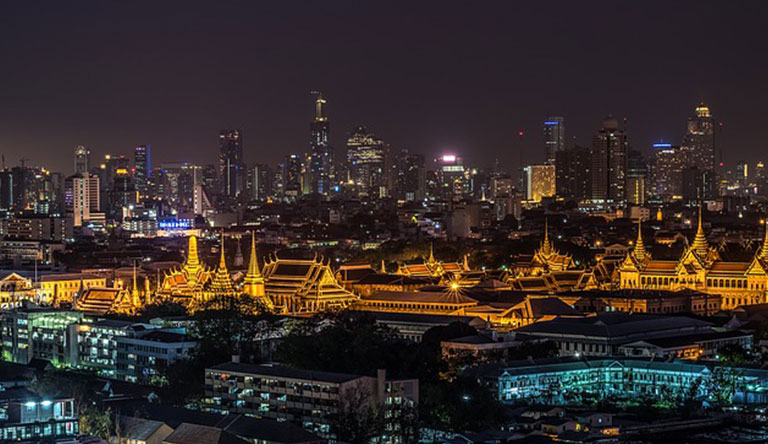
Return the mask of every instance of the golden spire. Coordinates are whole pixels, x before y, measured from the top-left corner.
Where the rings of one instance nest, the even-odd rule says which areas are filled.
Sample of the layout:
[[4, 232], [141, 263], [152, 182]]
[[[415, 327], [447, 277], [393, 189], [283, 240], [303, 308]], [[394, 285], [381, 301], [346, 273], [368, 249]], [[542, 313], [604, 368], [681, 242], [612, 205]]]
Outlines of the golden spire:
[[765, 226], [766, 224], [764, 241], [760, 251], [759, 257], [765, 261], [768, 261], [768, 220], [766, 220]]
[[193, 235], [189, 237], [188, 244], [188, 250], [186, 266], [192, 268], [197, 268], [200, 264], [199, 262], [197, 246], [197, 241], [196, 236]]
[[132, 285], [133, 285], [131, 294], [132, 300], [133, 309], [137, 309], [141, 306], [141, 302], [138, 289], [137, 282], [137, 275], [136, 264], [134, 261], [133, 272], [133, 280]]
[[435, 263], [436, 261], [434, 257], [433, 250], [433, 245], [434, 244], [430, 243], [430, 252], [429, 257], [427, 262], [431, 264]]
[[709, 248], [706, 235], [704, 234], [702, 218], [702, 205], [699, 205], [699, 211], [698, 228], [693, 242], [692, 249], [696, 252], [702, 257], [706, 256], [709, 252]]
[[641, 261], [645, 260], [647, 256], [647, 252], [645, 248], [642, 236], [642, 219], [638, 223], [638, 232], [637, 239], [634, 250], [633, 249], [633, 254], [635, 258]]
[[224, 234], [222, 230], [221, 241], [221, 248], [220, 263], [217, 269], [210, 288], [213, 293], [217, 295], [234, 295], [235, 291], [228, 271], [226, 266], [224, 240]]
[[381, 264], [380, 273], [383, 274], [387, 274], [387, 272], [384, 259], [381, 260]]
[[243, 292], [251, 296], [265, 296], [264, 285], [264, 280], [261, 274], [259, 265], [258, 264], [255, 239], [255, 232], [252, 232], [250, 258], [248, 270], [243, 282]]
[[552, 249], [551, 243], [550, 243], [548, 235], [548, 218], [545, 218], [545, 234], [543, 242], [542, 241], [540, 252], [541, 250], [542, 255], [547, 256], [551, 253]]
[[465, 271], [469, 271], [470, 270], [469, 266], [468, 259], [469, 254], [465, 254], [463, 258], [463, 268]]

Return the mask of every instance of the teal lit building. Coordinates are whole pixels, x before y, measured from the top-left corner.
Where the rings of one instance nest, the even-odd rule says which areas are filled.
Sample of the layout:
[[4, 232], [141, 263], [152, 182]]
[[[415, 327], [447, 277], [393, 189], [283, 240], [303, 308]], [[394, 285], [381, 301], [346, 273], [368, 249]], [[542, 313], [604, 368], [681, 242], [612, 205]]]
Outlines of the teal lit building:
[[496, 373], [499, 400], [506, 403], [531, 402], [562, 405], [577, 404], [587, 398], [639, 399], [643, 397], [657, 400], [690, 398], [703, 401], [717, 401], [736, 404], [768, 404], [768, 369], [734, 368], [681, 361], [656, 361], [649, 359], [600, 358], [557, 358], [537, 361], [531, 360], [513, 362]]

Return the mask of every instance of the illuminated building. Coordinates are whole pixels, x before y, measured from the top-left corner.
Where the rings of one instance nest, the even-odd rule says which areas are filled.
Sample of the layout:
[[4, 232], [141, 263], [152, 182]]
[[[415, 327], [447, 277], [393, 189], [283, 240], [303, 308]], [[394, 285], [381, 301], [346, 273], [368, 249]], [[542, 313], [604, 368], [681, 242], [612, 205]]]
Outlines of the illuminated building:
[[646, 200], [647, 188], [648, 167], [640, 151], [636, 150], [629, 150], [627, 158], [626, 183], [626, 200], [629, 205], [644, 205]]
[[469, 271], [465, 264], [454, 262], [440, 262], [435, 259], [432, 245], [430, 245], [429, 257], [420, 264], [402, 264], [398, 266], [397, 274], [413, 277], [431, 277], [433, 278], [442, 277], [447, 274], [457, 275], [465, 271]]
[[433, 198], [448, 200], [460, 200], [468, 191], [468, 182], [465, 176], [467, 170], [463, 164], [462, 158], [452, 154], [447, 154], [435, 159], [437, 166], [435, 182], [434, 186], [437, 188], [434, 192]]
[[620, 204], [624, 202], [626, 198], [625, 182], [626, 178], [626, 167], [628, 146], [627, 135], [620, 127], [618, 122], [615, 118], [609, 117], [603, 121], [602, 128], [594, 135], [591, 154], [592, 162], [591, 172], [592, 178], [592, 187], [591, 200], [604, 201]]
[[682, 172], [684, 165], [684, 159], [680, 148], [669, 143], [653, 143], [655, 158], [655, 163], [653, 171], [654, 183], [654, 194], [667, 202], [677, 198], [678, 199], [682, 197]]
[[131, 298], [131, 294], [123, 288], [104, 288], [92, 287], [85, 290], [76, 298], [73, 309], [93, 315], [97, 315], [101, 316], [110, 313], [133, 314], [144, 304], [139, 300], [136, 307]]
[[499, 401], [510, 403], [526, 401], [554, 405], [568, 405], [569, 401], [578, 403], [582, 395], [589, 395], [614, 399], [629, 399], [645, 396], [658, 400], [668, 399], [669, 394], [682, 396], [695, 388], [695, 398], [713, 398], [718, 391], [728, 389], [709, 383], [720, 374], [732, 374], [738, 379], [732, 399], [733, 404], [758, 404], [768, 402], [768, 370], [744, 368], [724, 369], [712, 364], [708, 364], [635, 358], [561, 358], [559, 359], [529, 360], [511, 362], [503, 369], [487, 376], [497, 386]]
[[0, 393], [0, 442], [53, 442], [60, 439], [69, 440], [74, 439], [79, 433], [79, 421], [74, 398], [60, 397], [43, 398], [23, 387], [3, 389]]
[[272, 194], [272, 172], [268, 165], [262, 164], [256, 164], [248, 169], [248, 176], [247, 183], [249, 198], [254, 201], [266, 201]]
[[347, 140], [347, 158], [348, 180], [352, 182], [357, 189], [357, 196], [362, 197], [381, 198], [388, 195], [385, 161], [387, 147], [383, 140], [377, 138], [363, 126], [358, 126], [352, 131]]
[[321, 259], [283, 259], [276, 256], [266, 261], [263, 270], [266, 296], [278, 313], [290, 314], [315, 313], [338, 308], [345, 308], [358, 299], [354, 294], [343, 288], [336, 279], [330, 267], [330, 259], [327, 263]]
[[125, 168], [117, 168], [114, 173], [111, 185], [108, 192], [108, 197], [109, 206], [107, 209], [107, 217], [115, 220], [122, 221], [124, 214], [138, 204], [138, 194], [129, 170]]
[[72, 218], [74, 227], [80, 227], [93, 220], [100, 221], [104, 221], [104, 214], [99, 212], [100, 204], [100, 182], [98, 177], [87, 173], [80, 173], [73, 176], [68, 177], [65, 182], [65, 202], [67, 215]]
[[106, 278], [86, 273], [63, 273], [57, 274], [44, 275], [40, 279], [40, 296], [42, 301], [49, 303], [56, 307], [63, 305], [73, 305], [75, 300], [75, 296], [92, 287], [102, 288], [106, 287]]
[[556, 159], [555, 163], [556, 167], [556, 196], [568, 199], [573, 199], [579, 201], [591, 198], [591, 180], [592, 182], [591, 169], [592, 165], [591, 152], [589, 148], [576, 146], [570, 149], [556, 152]]
[[27, 301], [37, 302], [37, 292], [31, 280], [24, 277], [12, 271], [0, 280], [0, 309], [7, 310], [22, 304], [22, 301], [29, 300]]
[[[281, 421], [293, 422], [312, 432], [327, 438], [332, 436], [331, 424], [333, 415], [345, 408], [359, 402], [361, 406], [381, 406], [384, 410], [390, 405], [415, 406], [419, 399], [419, 383], [417, 379], [398, 380], [388, 379], [385, 370], [379, 370], [376, 377], [304, 370], [277, 365], [261, 365], [230, 362], [205, 368], [205, 391], [204, 410], [217, 413], [234, 413], [250, 415]], [[382, 416], [386, 418], [392, 417], [391, 412]]]
[[687, 130], [684, 136], [681, 148], [685, 154], [687, 167], [694, 167], [701, 171], [713, 170], [715, 166], [715, 122], [708, 107], [702, 104], [695, 108], [695, 115], [689, 118], [687, 124]]
[[219, 134], [219, 161], [218, 172], [221, 190], [222, 195], [231, 198], [237, 197], [244, 188], [245, 170], [243, 155], [243, 149], [242, 132], [238, 129], [230, 129], [228, 130], [221, 130]]
[[545, 236], [538, 250], [534, 253], [533, 264], [534, 274], [538, 274], [546, 272], [559, 271], [564, 271], [568, 269], [573, 265], [573, 261], [570, 256], [559, 253], [553, 246], [548, 237], [548, 221], [545, 221]]
[[566, 149], [565, 134], [565, 122], [563, 117], [548, 117], [544, 124], [544, 129], [543, 127], [546, 153], [546, 164], [552, 165], [556, 165], [556, 155], [557, 153]]
[[400, 291], [379, 291], [367, 296], [363, 296], [355, 305], [356, 309], [368, 311], [417, 313], [424, 314], [453, 315], [466, 315], [462, 310], [468, 309], [478, 305], [478, 301], [462, 294], [459, 288], [450, 288], [444, 291], [427, 291], [423, 292], [417, 291], [406, 292]]
[[310, 185], [310, 192], [322, 195], [327, 195], [331, 192], [335, 181], [334, 160], [334, 152], [329, 140], [330, 127], [330, 123], [325, 112], [326, 101], [318, 91], [315, 103], [315, 117], [310, 127], [310, 158], [309, 165]]
[[531, 165], [524, 168], [524, 179], [526, 199], [535, 202], [541, 202], [542, 198], [554, 197], [556, 189], [555, 173], [555, 165]]
[[149, 189], [149, 177], [152, 171], [151, 162], [151, 145], [141, 145], [134, 148], [134, 176], [135, 186], [137, 191], [141, 197], [147, 197]]
[[286, 157], [282, 167], [282, 181], [283, 197], [296, 199], [295, 198], [302, 194], [302, 169], [303, 171], [302, 158], [297, 154], [291, 154]]
[[157, 293], [162, 298], [169, 298], [181, 302], [187, 306], [194, 301], [202, 300], [205, 285], [211, 280], [212, 276], [211, 272], [206, 265], [199, 262], [197, 247], [197, 238], [194, 236], [190, 236], [188, 242], [188, 247], [187, 258], [184, 264], [179, 268], [172, 270], [164, 276], [162, 283]]
[[74, 155], [74, 174], [85, 174], [90, 172], [90, 150], [86, 147], [82, 145], [75, 146]]
[[394, 160], [395, 175], [394, 180], [395, 193], [394, 197], [400, 200], [409, 202], [414, 201], [423, 201], [426, 197], [426, 173], [424, 161], [424, 156], [420, 154], [410, 153], [404, 149], [398, 154]]
[[203, 299], [196, 300], [197, 303], [214, 296], [220, 296], [234, 298], [238, 294], [234, 287], [232, 280], [226, 265], [224, 242], [224, 237], [222, 232], [220, 250], [220, 258], [219, 265], [216, 270], [210, 283], [205, 290]]
[[75, 340], [70, 333], [69, 326], [82, 321], [84, 314], [80, 312], [49, 307], [43, 307], [28, 303], [18, 307], [3, 311], [2, 320], [3, 360], [27, 365], [32, 359], [42, 359], [52, 362], [55, 366], [62, 365], [75, 365], [76, 357], [71, 354]]
[[738, 306], [765, 303], [768, 284], [768, 229], [762, 245], [751, 262], [723, 262], [716, 248], [710, 246], [704, 233], [700, 206], [698, 227], [694, 240], [678, 261], [654, 260], [645, 248], [640, 227], [638, 227], [638, 236], [634, 249], [621, 264], [619, 271], [619, 284], [621, 289], [648, 289], [671, 290], [691, 289], [704, 293], [722, 295], [722, 309], [731, 309]]

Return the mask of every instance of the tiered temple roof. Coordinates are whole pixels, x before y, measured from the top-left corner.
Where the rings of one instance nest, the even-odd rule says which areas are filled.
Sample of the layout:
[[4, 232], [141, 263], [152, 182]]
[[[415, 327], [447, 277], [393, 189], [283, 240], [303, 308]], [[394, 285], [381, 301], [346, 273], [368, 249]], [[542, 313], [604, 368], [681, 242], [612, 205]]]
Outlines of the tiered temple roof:
[[329, 265], [330, 259], [327, 263], [320, 259], [283, 259], [275, 256], [265, 264], [263, 274], [266, 296], [277, 309], [284, 313], [313, 313], [329, 309], [345, 307], [357, 299], [355, 295], [342, 287], [336, 279]]
[[435, 259], [432, 245], [430, 243], [430, 250], [428, 258], [420, 264], [403, 264], [399, 266], [397, 274], [415, 277], [441, 277], [448, 273], [459, 274], [469, 270], [465, 255], [465, 260], [463, 264], [456, 262], [440, 262]]
[[158, 290], [158, 295], [177, 299], [187, 304], [194, 299], [201, 299], [205, 285], [211, 280], [211, 273], [209, 269], [199, 261], [197, 249], [197, 238], [190, 235], [188, 243], [188, 252], [186, 262], [179, 268], [173, 269], [165, 275], [161, 286]]

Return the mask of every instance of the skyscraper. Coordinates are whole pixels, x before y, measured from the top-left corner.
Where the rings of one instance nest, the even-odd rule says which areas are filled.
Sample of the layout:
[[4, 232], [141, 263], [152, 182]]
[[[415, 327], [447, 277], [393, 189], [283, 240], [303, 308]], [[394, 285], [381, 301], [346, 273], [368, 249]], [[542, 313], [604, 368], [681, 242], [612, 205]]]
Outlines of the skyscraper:
[[82, 145], [75, 146], [74, 155], [74, 173], [77, 174], [84, 173], [88, 173], [90, 169], [90, 150], [86, 147]]
[[701, 171], [713, 170], [715, 167], [715, 131], [714, 119], [711, 114], [709, 108], [703, 104], [695, 108], [695, 115], [689, 118], [687, 124], [687, 130], [682, 143], [681, 148], [685, 154], [686, 160], [686, 168], [694, 167]]
[[395, 197], [400, 200], [411, 201], [420, 201], [425, 199], [426, 195], [426, 171], [425, 167], [424, 156], [420, 154], [410, 153], [406, 149], [402, 149], [398, 155], [395, 163], [396, 167], [395, 178]]
[[386, 147], [383, 140], [377, 138], [363, 126], [357, 126], [350, 134], [347, 141], [347, 166], [349, 173], [349, 178], [357, 188], [357, 196], [378, 198], [387, 196], [385, 163]]
[[648, 167], [642, 154], [641, 151], [629, 149], [627, 156], [626, 185], [626, 199], [628, 204], [635, 205], [644, 205], [647, 193], [647, 187]]
[[554, 165], [556, 160], [556, 153], [565, 150], [565, 123], [563, 117], [548, 117], [544, 124], [544, 135], [546, 155], [545, 163], [548, 164]]
[[134, 181], [136, 189], [142, 197], [146, 196], [148, 193], [148, 187], [149, 177], [152, 171], [151, 164], [151, 145], [140, 145], [135, 148], [134, 157]]
[[524, 168], [524, 180], [526, 200], [536, 202], [540, 202], [543, 198], [555, 196], [555, 165], [540, 164], [538, 165], [531, 165]]
[[619, 126], [618, 120], [609, 116], [603, 122], [602, 128], [594, 135], [591, 154], [592, 160], [592, 191], [591, 196], [592, 200], [612, 202], [618, 204], [623, 204], [626, 197], [625, 187], [626, 171], [626, 163], [628, 144], [626, 133]]
[[236, 198], [243, 189], [245, 170], [243, 162], [243, 151], [242, 132], [238, 129], [226, 129], [219, 132], [219, 168], [218, 172], [222, 196], [229, 198]]
[[556, 169], [556, 195], [561, 198], [579, 201], [591, 198], [591, 148], [576, 146], [572, 148], [557, 152], [555, 165]]
[[654, 185], [654, 194], [665, 201], [670, 201], [674, 199], [678, 199], [682, 197], [682, 182], [683, 160], [680, 148], [669, 143], [660, 142], [653, 144], [655, 159], [655, 164], [653, 169]]
[[73, 226], [78, 227], [89, 221], [95, 217], [103, 219], [103, 214], [98, 215], [100, 196], [99, 178], [86, 172], [73, 175], [65, 180], [65, 199], [66, 211], [73, 220]]
[[283, 177], [283, 185], [282, 185], [284, 197], [290, 198], [294, 198], [294, 199], [300, 195], [302, 190], [302, 156], [295, 154], [287, 155], [282, 166], [283, 170], [282, 179]]
[[334, 162], [334, 153], [329, 141], [330, 124], [325, 112], [326, 101], [318, 91], [315, 102], [315, 117], [310, 127], [310, 192], [324, 195], [328, 195], [331, 191], [335, 179]]

